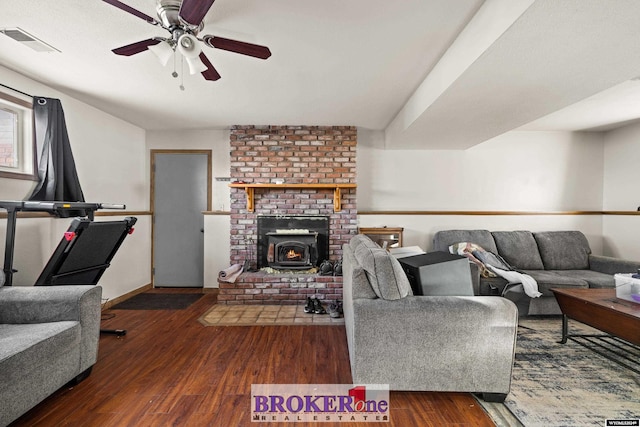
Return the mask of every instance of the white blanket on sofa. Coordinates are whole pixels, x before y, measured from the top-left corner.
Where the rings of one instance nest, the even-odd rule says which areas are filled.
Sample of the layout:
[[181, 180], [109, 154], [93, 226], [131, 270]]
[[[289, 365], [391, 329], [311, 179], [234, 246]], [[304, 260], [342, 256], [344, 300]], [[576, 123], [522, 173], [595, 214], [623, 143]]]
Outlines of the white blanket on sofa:
[[[460, 242], [449, 246], [449, 252], [453, 254], [464, 256], [479, 267], [482, 277], [494, 277], [499, 276], [508, 281], [508, 284], [522, 284], [526, 295], [532, 298], [536, 298], [542, 295], [538, 290], [538, 285], [535, 279], [529, 275], [515, 270], [501, 257], [489, 251], [474, 243], [468, 242]], [[497, 267], [493, 264], [501, 266]]]
[[521, 283], [527, 296], [534, 298], [540, 297], [542, 294], [538, 290], [538, 285], [535, 279], [532, 277], [530, 275], [513, 270], [504, 270], [494, 267], [489, 264], [485, 264], [487, 268], [488, 268], [496, 274], [501, 277], [508, 281], [509, 284]]

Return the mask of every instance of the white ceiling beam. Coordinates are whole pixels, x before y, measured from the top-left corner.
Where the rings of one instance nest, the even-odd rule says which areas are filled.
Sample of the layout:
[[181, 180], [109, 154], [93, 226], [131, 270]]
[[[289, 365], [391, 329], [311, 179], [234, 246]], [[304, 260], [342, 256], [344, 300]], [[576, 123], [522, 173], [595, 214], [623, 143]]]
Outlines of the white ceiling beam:
[[420, 85], [385, 130], [385, 144], [391, 148], [395, 140], [421, 116], [506, 30], [532, 5], [535, 0], [487, 0], [481, 7]]

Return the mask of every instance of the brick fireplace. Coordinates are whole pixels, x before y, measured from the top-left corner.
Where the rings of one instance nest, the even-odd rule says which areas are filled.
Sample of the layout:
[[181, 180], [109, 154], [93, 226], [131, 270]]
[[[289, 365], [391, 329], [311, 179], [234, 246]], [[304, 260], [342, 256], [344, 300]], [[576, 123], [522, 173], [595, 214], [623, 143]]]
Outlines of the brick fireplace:
[[[345, 188], [341, 190], [339, 211], [335, 211], [335, 190], [330, 188], [310, 188], [286, 187], [291, 184], [356, 184], [356, 156], [357, 134], [356, 128], [351, 126], [232, 126], [230, 134], [231, 177], [233, 181], [272, 184], [283, 180], [282, 184], [268, 188], [256, 188], [253, 197], [253, 205], [248, 207], [246, 190], [242, 188], [231, 188], [230, 220], [231, 228], [231, 264], [242, 263], [249, 259], [253, 270], [257, 267], [258, 256], [257, 243], [258, 216], [321, 216], [329, 218], [328, 260], [335, 261], [342, 258], [342, 247], [357, 231], [356, 188]], [[219, 303], [234, 304], [303, 304], [307, 296], [315, 296], [322, 300], [331, 301], [342, 298], [342, 277], [297, 273], [268, 273], [258, 270], [243, 273], [235, 283], [220, 283]]]

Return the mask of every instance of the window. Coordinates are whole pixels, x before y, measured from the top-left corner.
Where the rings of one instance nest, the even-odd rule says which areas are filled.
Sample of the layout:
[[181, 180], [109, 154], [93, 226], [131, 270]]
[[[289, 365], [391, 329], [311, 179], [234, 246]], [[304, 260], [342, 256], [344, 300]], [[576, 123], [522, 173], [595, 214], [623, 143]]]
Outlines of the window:
[[4, 93], [0, 93], [0, 177], [19, 179], [35, 179], [35, 166], [32, 115], [31, 103]]

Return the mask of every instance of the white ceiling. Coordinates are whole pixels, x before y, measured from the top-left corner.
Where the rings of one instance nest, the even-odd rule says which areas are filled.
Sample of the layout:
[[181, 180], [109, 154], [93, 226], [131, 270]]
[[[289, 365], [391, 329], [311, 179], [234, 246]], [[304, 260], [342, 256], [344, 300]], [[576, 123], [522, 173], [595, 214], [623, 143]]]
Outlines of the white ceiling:
[[[628, 81], [640, 74], [640, 0], [322, 0], [216, 0], [205, 19], [202, 32], [268, 46], [273, 54], [266, 61], [207, 47], [202, 48], [223, 78], [213, 82], [184, 73], [184, 91], [179, 90], [180, 80], [172, 77], [173, 61], [164, 68], [153, 53], [146, 51], [128, 58], [111, 53], [111, 49], [168, 32], [99, 0], [0, 0], [0, 29], [18, 27], [52, 45], [61, 52], [38, 53], [0, 34], [0, 64], [143, 128], [152, 130], [225, 128], [235, 124], [272, 124], [351, 125], [374, 130], [385, 130], [387, 148], [464, 149], [512, 129], [559, 130], [605, 129], [640, 118], [640, 81]], [[121, 0], [144, 13], [155, 17], [155, 0]]]

